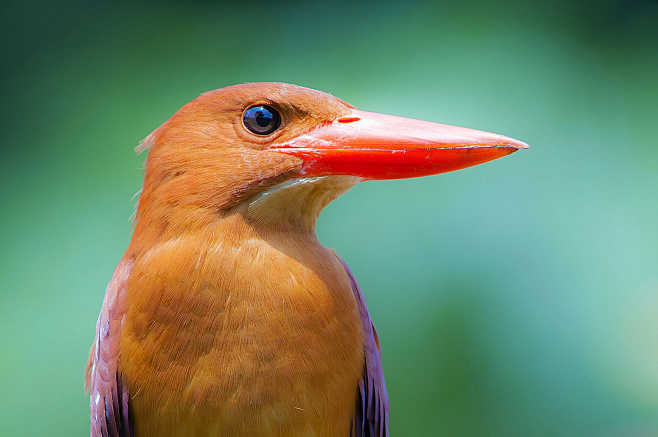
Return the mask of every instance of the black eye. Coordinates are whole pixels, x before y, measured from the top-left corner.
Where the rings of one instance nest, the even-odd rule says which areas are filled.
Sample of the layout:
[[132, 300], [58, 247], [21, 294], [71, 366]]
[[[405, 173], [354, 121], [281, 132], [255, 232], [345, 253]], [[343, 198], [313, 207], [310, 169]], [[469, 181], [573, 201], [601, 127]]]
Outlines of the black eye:
[[248, 108], [243, 115], [243, 123], [246, 128], [253, 133], [259, 135], [267, 135], [275, 131], [281, 125], [281, 119], [279, 113], [272, 107], [265, 105], [258, 105]]

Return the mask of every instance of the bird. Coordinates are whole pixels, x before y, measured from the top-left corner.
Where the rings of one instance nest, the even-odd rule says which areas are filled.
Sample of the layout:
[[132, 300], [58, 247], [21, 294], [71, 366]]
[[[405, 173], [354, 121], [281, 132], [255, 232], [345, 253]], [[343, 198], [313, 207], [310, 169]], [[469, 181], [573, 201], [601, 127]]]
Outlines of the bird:
[[419, 177], [456, 170], [493, 160], [528, 147], [524, 142], [496, 134], [437, 123], [363, 111], [330, 94], [286, 83], [265, 82], [241, 84], [207, 92], [186, 104], [142, 141], [136, 151], [147, 152], [143, 184], [137, 203], [131, 239], [107, 286], [85, 374], [85, 385], [90, 401], [90, 437], [136, 436], [322, 436], [389, 437], [389, 400], [382, 366], [380, 342], [362, 292], [347, 264], [333, 250], [325, 248], [316, 238], [315, 225], [322, 208], [355, 185], [365, 181]]

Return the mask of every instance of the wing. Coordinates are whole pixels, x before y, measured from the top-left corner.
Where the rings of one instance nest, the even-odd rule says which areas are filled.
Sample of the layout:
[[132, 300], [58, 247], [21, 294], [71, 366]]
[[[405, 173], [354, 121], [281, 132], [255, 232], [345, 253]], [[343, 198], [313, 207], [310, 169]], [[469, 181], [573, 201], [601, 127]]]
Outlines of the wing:
[[352, 425], [351, 437], [388, 437], [389, 411], [389, 402], [381, 360], [381, 355], [378, 337], [374, 325], [367, 309], [365, 300], [359, 286], [350, 269], [342, 259], [339, 258], [350, 278], [353, 292], [359, 308], [364, 334], [364, 341], [365, 361], [363, 375], [358, 385], [356, 407]]
[[115, 270], [112, 278], [107, 287], [103, 305], [97, 321], [95, 340], [92, 346], [86, 372], [86, 389], [90, 396], [90, 437], [132, 437], [132, 429], [129, 413], [129, 396], [127, 388], [122, 383], [118, 370], [118, 362], [122, 320], [125, 313], [125, 301], [126, 285], [132, 265], [131, 261], [122, 261]]

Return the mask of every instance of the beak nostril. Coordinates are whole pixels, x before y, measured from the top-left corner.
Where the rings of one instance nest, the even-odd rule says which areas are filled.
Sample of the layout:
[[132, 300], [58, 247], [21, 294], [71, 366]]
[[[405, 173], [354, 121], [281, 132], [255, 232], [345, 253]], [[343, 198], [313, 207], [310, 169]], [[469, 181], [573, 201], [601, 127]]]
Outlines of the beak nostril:
[[340, 123], [350, 123], [355, 122], [360, 120], [360, 118], [358, 117], [344, 117], [337, 120]]

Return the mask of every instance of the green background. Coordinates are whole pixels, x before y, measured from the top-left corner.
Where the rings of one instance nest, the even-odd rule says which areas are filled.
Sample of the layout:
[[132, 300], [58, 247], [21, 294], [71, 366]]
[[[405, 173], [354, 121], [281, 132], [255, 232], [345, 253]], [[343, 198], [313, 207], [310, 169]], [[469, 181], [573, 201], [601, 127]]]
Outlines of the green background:
[[180, 3], [2, 3], [2, 137], [0, 167], [1, 232], [0, 273], [0, 435], [87, 435], [89, 402], [83, 391], [83, 372], [105, 286], [130, 239], [131, 196], [140, 188], [143, 158], [132, 147], [185, 103], [205, 91], [247, 81], [285, 81], [330, 92], [363, 109], [489, 130], [522, 139], [533, 148], [481, 166], [429, 178], [361, 184], [328, 207], [319, 221], [319, 238], [347, 260], [361, 283], [380, 334], [391, 403], [392, 435], [525, 436], [658, 436], [658, 5], [657, 1], [550, 2], [322, 2], [318, 3], [236, 2], [228, 4], [207, 1]]

